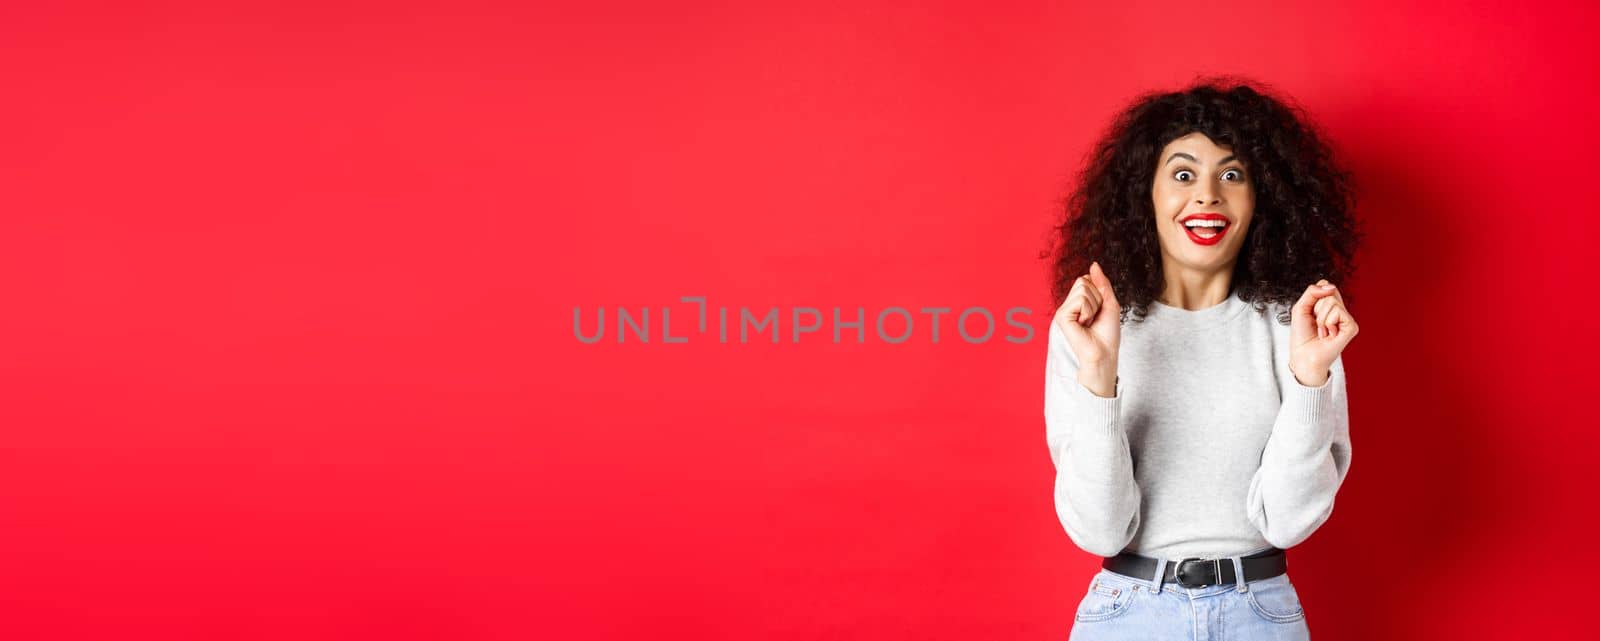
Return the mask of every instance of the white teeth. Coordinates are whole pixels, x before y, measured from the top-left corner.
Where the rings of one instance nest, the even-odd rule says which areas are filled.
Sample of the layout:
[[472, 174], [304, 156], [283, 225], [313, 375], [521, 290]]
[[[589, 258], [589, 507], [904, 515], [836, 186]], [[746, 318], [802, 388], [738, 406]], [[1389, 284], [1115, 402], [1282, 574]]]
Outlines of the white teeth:
[[1185, 227], [1218, 227], [1218, 228], [1226, 226], [1227, 222], [1223, 220], [1201, 220], [1197, 219], [1184, 222]]

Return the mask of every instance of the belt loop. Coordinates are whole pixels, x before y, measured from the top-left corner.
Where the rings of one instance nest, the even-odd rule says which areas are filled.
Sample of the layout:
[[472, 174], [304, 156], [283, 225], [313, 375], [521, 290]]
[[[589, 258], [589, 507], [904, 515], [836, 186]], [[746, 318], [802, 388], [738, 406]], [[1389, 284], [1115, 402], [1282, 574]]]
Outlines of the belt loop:
[[1235, 569], [1236, 577], [1236, 591], [1240, 593], [1248, 592], [1248, 588], [1246, 584], [1244, 568], [1241, 557], [1230, 557]]
[[1153, 591], [1158, 594], [1163, 591], [1163, 581], [1167, 563], [1167, 559], [1163, 557], [1157, 559], [1157, 563], [1153, 581], [1154, 584]]

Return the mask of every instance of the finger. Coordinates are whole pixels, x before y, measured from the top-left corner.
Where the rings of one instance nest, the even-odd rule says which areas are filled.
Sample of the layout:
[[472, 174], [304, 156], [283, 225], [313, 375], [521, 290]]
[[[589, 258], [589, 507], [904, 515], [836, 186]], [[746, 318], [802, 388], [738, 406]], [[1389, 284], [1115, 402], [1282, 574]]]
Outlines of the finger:
[[1054, 323], [1066, 337], [1068, 344], [1074, 355], [1079, 354], [1080, 347], [1088, 336], [1088, 329], [1075, 320], [1078, 312], [1074, 302], [1070, 300], [1062, 306]]
[[1066, 329], [1070, 327], [1079, 325], [1078, 319], [1079, 309], [1081, 308], [1080, 297], [1075, 294], [1069, 294], [1068, 298], [1064, 301], [1062, 306], [1058, 309], [1055, 320], [1057, 324]]
[[1077, 324], [1079, 311], [1082, 307], [1082, 297], [1075, 289], [1068, 296], [1057, 314], [1068, 323], [1073, 324]]
[[1355, 336], [1359, 329], [1348, 309], [1342, 306], [1337, 310], [1338, 314], [1337, 328], [1338, 326], [1338, 336], [1342, 338], [1346, 343]]
[[1068, 293], [1068, 297], [1076, 296], [1082, 293], [1089, 285], [1086, 278], [1081, 276], [1073, 281]]
[[1340, 308], [1330, 309], [1320, 325], [1324, 336], [1335, 341], [1339, 339], [1338, 334], [1339, 330], [1338, 325], [1341, 313]]
[[1096, 315], [1099, 308], [1091, 293], [1092, 289], [1086, 278], [1080, 278], [1069, 297], [1072, 303], [1073, 314], [1069, 318], [1074, 322], [1080, 325], [1088, 325]]
[[1314, 309], [1318, 318], [1325, 318], [1329, 309], [1338, 305], [1339, 301], [1331, 295], [1317, 300], [1314, 304]]
[[1078, 314], [1074, 316], [1073, 320], [1081, 325], [1085, 325], [1094, 315], [1093, 311], [1095, 307], [1092, 294], [1093, 286], [1087, 277], [1080, 277], [1077, 281], [1072, 295], [1076, 298]]
[[1097, 261], [1090, 264], [1090, 274], [1094, 282], [1097, 286], [1102, 300], [1106, 305], [1114, 310], [1120, 310], [1120, 305], [1115, 295], [1113, 285], [1102, 269]]
[[1099, 307], [1084, 297], [1077, 319], [1078, 323], [1085, 326], [1090, 325], [1097, 316], [1099, 311]]
[[1347, 307], [1342, 304], [1338, 304], [1330, 309], [1329, 317], [1326, 323], [1329, 329], [1329, 335], [1341, 338], [1346, 342], [1353, 337], [1357, 327], [1353, 317]]
[[1317, 286], [1326, 285], [1330, 286], [1335, 298], [1342, 304], [1344, 303], [1338, 287], [1326, 279], [1322, 279], [1317, 282]]
[[1331, 310], [1338, 306], [1338, 301], [1332, 296], [1319, 299], [1314, 305], [1315, 314], [1320, 337], [1327, 337], [1332, 336], [1332, 328], [1330, 322], [1330, 318]]
[[1316, 314], [1313, 308], [1317, 301], [1335, 295], [1336, 289], [1325, 289], [1315, 284], [1308, 287], [1303, 294], [1291, 308], [1292, 315], [1298, 318], [1315, 318]]

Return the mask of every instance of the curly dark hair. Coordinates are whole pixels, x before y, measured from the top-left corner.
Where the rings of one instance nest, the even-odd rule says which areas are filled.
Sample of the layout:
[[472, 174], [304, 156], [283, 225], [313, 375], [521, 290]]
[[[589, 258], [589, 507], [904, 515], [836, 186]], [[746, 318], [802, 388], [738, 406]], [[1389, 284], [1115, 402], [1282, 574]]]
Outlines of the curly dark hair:
[[1220, 146], [1229, 147], [1250, 169], [1256, 205], [1231, 281], [1233, 292], [1263, 313], [1269, 304], [1283, 304], [1277, 322], [1289, 323], [1289, 307], [1319, 278], [1338, 284], [1347, 305], [1354, 297], [1342, 286], [1354, 270], [1354, 255], [1363, 235], [1354, 214], [1354, 185], [1350, 174], [1335, 163], [1332, 151], [1303, 110], [1256, 82], [1226, 76], [1200, 79], [1179, 92], [1149, 92], [1135, 98], [1115, 119], [1101, 139], [1084, 158], [1085, 165], [1064, 205], [1064, 217], [1051, 233], [1051, 246], [1039, 255], [1053, 260], [1052, 295], [1055, 308], [1063, 303], [1075, 279], [1088, 272], [1090, 262], [1097, 261], [1111, 281], [1123, 310], [1119, 321], [1142, 320], [1165, 286], [1152, 197], [1159, 152], [1172, 140], [1198, 131]]

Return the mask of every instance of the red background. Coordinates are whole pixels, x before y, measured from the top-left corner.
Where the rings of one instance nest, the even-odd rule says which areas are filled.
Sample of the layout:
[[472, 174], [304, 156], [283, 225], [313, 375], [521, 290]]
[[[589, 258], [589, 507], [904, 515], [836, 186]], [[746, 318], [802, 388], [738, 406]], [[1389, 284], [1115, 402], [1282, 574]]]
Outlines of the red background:
[[[1355, 458], [1332, 519], [1291, 555], [1293, 574], [1318, 639], [1570, 638], [1591, 627], [1593, 517], [1596, 185], [1597, 12], [1592, 4], [1328, 2], [1303, 8], [1175, 2], [934, 6], [900, 3], [500, 6], [369, 4], [11, 7], [0, 10], [3, 79], [0, 260], [6, 312], [0, 318], [0, 630], [10, 639], [1064, 639], [1097, 558], [1073, 546], [1054, 516], [1041, 405], [1049, 286], [1038, 252], [1081, 155], [1118, 107], [1141, 90], [1176, 88], [1200, 72], [1236, 72], [1271, 83], [1300, 100], [1322, 123], [1359, 178], [1370, 238], [1350, 290], [1363, 332], [1346, 353]], [[572, 310], [674, 306], [674, 335], [686, 335], [694, 296], [735, 309], [1030, 306], [1037, 330], [1029, 343], [912, 340], [833, 345], [824, 332], [797, 343], [579, 343]]]

